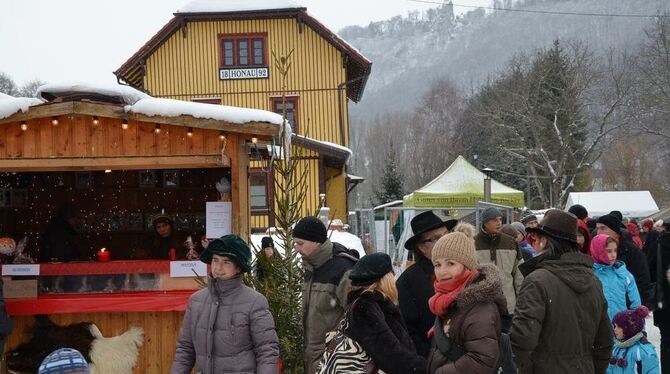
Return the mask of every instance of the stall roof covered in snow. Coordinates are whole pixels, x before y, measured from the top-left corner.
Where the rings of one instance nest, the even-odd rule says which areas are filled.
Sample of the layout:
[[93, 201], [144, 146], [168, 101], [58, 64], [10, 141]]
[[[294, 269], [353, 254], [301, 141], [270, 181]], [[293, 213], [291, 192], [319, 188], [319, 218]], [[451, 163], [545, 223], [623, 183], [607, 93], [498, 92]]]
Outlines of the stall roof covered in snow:
[[614, 210], [620, 211], [624, 217], [646, 217], [660, 211], [657, 205], [649, 191], [604, 191], [600, 192], [573, 192], [569, 194], [566, 204], [566, 211], [571, 205], [580, 204], [586, 208], [590, 216], [595, 217], [603, 216]]
[[124, 104], [124, 110], [129, 113], [135, 113], [150, 116], [177, 117], [184, 115], [196, 118], [218, 120], [238, 124], [253, 122], [264, 122], [279, 125], [283, 124], [283, 117], [278, 114], [264, 110], [191, 102], [171, 99], [155, 98], [131, 87], [122, 85], [94, 84], [75, 82], [42, 85], [38, 90], [38, 96], [47, 100], [66, 99], [71, 96], [80, 98], [88, 95], [95, 98], [111, 98], [117, 100], [119, 104]]
[[207, 13], [253, 11], [261, 10], [282, 9], [305, 8], [297, 2], [292, 0], [194, 0], [177, 10], [176, 14], [187, 13]]
[[15, 97], [2, 93], [0, 93], [0, 119], [3, 119], [9, 117], [18, 112], [22, 112], [24, 113], [28, 111], [30, 106], [40, 105], [44, 102], [37, 98]]

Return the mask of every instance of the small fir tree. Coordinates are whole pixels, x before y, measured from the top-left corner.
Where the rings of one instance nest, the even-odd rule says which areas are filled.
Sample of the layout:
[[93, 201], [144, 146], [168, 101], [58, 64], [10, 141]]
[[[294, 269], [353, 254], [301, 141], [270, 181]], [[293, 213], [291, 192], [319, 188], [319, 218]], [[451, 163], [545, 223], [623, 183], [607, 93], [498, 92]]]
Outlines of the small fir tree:
[[[279, 155], [274, 155], [271, 162], [274, 178], [274, 215], [278, 237], [277, 244], [285, 249], [283, 257], [276, 255], [268, 259], [260, 251], [256, 253], [256, 268], [262, 270], [264, 276], [262, 280], [255, 277], [248, 279], [254, 288], [266, 296], [275, 322], [280, 344], [280, 351], [284, 372], [289, 373], [304, 373], [304, 344], [302, 306], [302, 286], [304, 278], [304, 271], [299, 256], [293, 249], [293, 227], [302, 216], [303, 207], [308, 189], [306, 183], [309, 169], [301, 159], [302, 149], [291, 145], [291, 130], [287, 123], [285, 109], [283, 115], [283, 125], [279, 135], [279, 140], [281, 151]], [[293, 50], [286, 56], [278, 57], [273, 53], [274, 64], [282, 79], [282, 102], [285, 103], [286, 79], [291, 67], [290, 59]]]
[[404, 176], [399, 168], [392, 140], [389, 145], [389, 150], [387, 153], [386, 161], [382, 177], [381, 188], [380, 190], [374, 189], [378, 204], [384, 204], [393, 201], [402, 199], [404, 195]]

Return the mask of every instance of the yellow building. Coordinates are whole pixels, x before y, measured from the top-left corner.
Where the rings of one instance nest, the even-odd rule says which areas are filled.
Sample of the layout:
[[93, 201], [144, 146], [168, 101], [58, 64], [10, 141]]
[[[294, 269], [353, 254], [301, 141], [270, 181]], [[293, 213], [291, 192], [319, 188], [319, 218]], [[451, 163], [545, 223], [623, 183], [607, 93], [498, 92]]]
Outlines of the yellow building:
[[[371, 62], [360, 53], [291, 0], [277, 1], [272, 10], [257, 0], [247, 0], [244, 9], [229, 7], [212, 8], [211, 2], [196, 1], [179, 10], [165, 26], [115, 72], [119, 81], [148, 92], [153, 96], [267, 110], [281, 113], [284, 108], [295, 132], [293, 142], [303, 147], [304, 164], [309, 165], [308, 192], [304, 207], [305, 213], [313, 213], [319, 204], [319, 195], [323, 194], [334, 218], [347, 219], [347, 192], [350, 186], [346, 163], [350, 153], [346, 148], [349, 144], [348, 100], [360, 101], [371, 69]], [[267, 160], [255, 162], [249, 172], [249, 186], [251, 206], [251, 228], [258, 230], [274, 225], [272, 214], [272, 177]], [[282, 77], [273, 62], [275, 57], [289, 56], [291, 65], [283, 91]], [[282, 102], [282, 90], [287, 96]]]

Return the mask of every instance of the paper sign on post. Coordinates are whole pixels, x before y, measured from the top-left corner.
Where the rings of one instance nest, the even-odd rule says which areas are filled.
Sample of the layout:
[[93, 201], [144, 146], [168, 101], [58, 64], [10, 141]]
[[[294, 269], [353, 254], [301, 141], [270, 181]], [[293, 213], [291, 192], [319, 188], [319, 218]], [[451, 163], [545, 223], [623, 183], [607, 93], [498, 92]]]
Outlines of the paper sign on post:
[[207, 264], [200, 261], [170, 261], [170, 277], [196, 277], [196, 272], [198, 276], [207, 276]]
[[38, 276], [40, 273], [40, 264], [8, 264], [6, 265], [2, 265], [2, 276]]
[[210, 239], [220, 238], [221, 236], [232, 234], [232, 202], [206, 202], [206, 237]]

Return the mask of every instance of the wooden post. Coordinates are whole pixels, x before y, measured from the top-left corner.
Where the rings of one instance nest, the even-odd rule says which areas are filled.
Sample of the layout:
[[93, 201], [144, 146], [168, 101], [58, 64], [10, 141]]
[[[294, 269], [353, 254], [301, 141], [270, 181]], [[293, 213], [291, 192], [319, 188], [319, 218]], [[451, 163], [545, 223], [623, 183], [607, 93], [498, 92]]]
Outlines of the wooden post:
[[240, 136], [231, 136], [227, 143], [230, 148], [230, 152], [226, 152], [231, 156], [232, 201], [233, 199], [233, 219], [232, 223], [233, 233], [237, 234], [245, 240], [249, 241], [249, 225], [250, 219], [248, 177], [248, 172], [249, 160], [246, 147], [244, 144], [245, 139]]

